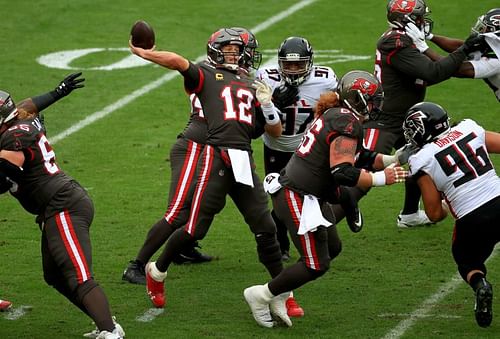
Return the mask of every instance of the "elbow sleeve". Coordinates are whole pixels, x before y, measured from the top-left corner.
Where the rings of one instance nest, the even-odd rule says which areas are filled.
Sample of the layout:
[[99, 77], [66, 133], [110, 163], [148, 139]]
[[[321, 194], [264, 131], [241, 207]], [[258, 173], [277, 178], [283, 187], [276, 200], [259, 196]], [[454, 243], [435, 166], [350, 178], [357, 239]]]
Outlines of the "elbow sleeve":
[[334, 166], [331, 169], [331, 173], [335, 181], [338, 185], [351, 186], [349, 187], [356, 186], [358, 181], [361, 174], [361, 170], [355, 167], [349, 163], [345, 162]]

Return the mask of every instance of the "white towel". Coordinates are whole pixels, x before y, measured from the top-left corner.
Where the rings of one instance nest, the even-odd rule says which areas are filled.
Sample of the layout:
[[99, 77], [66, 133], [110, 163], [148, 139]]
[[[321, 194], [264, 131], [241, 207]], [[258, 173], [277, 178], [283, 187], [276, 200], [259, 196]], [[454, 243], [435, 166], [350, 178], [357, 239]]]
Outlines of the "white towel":
[[485, 40], [489, 45], [495, 53], [498, 58], [500, 58], [500, 37], [498, 37], [495, 33], [491, 32], [487, 32], [489, 33], [484, 33], [485, 39]]
[[247, 151], [243, 150], [235, 149], [228, 149], [228, 154], [231, 161], [231, 164], [233, 171], [234, 176], [236, 181], [249, 186], [254, 187], [252, 173], [249, 156]]
[[315, 232], [318, 226], [323, 226], [328, 227], [332, 225], [330, 222], [323, 217], [320, 206], [318, 200], [315, 196], [311, 195], [305, 195], [304, 197], [299, 228], [297, 234], [302, 235], [308, 232]]

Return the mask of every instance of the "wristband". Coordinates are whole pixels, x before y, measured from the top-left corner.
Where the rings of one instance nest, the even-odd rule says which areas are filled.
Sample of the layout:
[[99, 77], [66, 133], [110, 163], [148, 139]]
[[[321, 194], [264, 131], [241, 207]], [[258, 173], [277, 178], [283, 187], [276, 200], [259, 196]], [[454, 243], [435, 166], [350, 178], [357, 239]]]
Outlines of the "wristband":
[[278, 114], [276, 109], [273, 103], [272, 102], [268, 105], [261, 105], [265, 120], [267, 124], [271, 125], [275, 125], [281, 122], [281, 121]]
[[395, 155], [387, 155], [383, 154], [382, 156], [382, 160], [384, 168], [392, 164], [396, 163], [397, 160]]
[[380, 171], [376, 172], [372, 172], [370, 173], [372, 177], [372, 186], [384, 186], [386, 183], [386, 179], [385, 172], [383, 171]]

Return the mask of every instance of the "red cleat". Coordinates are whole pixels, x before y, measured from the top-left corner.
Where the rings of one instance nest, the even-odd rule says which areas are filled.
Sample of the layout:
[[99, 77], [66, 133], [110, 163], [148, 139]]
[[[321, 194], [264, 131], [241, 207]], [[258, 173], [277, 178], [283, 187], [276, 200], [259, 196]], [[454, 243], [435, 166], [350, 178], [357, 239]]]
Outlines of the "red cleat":
[[6, 300], [1, 300], [0, 298], [0, 311], [6, 311], [10, 308], [12, 304], [11, 302]]
[[305, 316], [304, 315], [304, 311], [296, 301], [293, 296], [291, 296], [287, 298], [286, 303], [287, 313], [289, 317], [294, 317], [296, 318]]
[[146, 264], [146, 287], [147, 293], [154, 306], [157, 308], [163, 308], [165, 304], [164, 285], [164, 281], [158, 282], [152, 278], [149, 272], [149, 266], [151, 263]]

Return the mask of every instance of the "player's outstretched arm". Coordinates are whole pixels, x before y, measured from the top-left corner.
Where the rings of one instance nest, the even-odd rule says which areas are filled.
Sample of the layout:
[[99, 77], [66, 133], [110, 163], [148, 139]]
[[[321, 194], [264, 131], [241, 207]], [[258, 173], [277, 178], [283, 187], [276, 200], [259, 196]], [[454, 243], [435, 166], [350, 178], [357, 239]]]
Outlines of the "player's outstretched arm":
[[154, 46], [150, 49], [145, 49], [138, 47], [134, 46], [130, 39], [129, 46], [132, 53], [144, 59], [152, 62], [172, 70], [176, 70], [180, 72], [186, 71], [189, 67], [189, 61], [185, 58], [173, 52], [165, 51], [156, 51]]
[[55, 89], [51, 91], [35, 97], [25, 99], [20, 102], [17, 106], [22, 109], [29, 113], [36, 114], [40, 112], [57, 101], [70, 94], [73, 90], [84, 87], [84, 83], [85, 79], [81, 78], [82, 72], [76, 72], [78, 73], [73, 73], [65, 77], [58, 85]]

